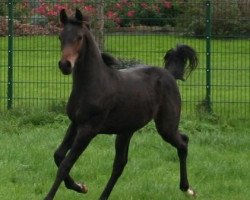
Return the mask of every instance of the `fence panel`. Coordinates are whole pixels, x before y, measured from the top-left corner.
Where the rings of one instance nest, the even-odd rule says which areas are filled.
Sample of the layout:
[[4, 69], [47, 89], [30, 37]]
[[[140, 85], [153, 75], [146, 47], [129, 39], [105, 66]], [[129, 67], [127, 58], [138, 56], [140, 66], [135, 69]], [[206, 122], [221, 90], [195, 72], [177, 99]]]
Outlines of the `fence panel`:
[[[212, 71], [212, 104], [214, 111], [222, 115], [240, 117], [249, 116], [250, 110], [250, 39], [249, 41], [250, 33], [250, 0], [236, 1], [227, 1], [215, 1], [213, 6], [212, 37], [212, 61], [211, 65]], [[221, 25], [222, 29], [218, 29]]]
[[[59, 9], [66, 8], [69, 13], [73, 13], [75, 7], [79, 8], [90, 16], [92, 29], [102, 50], [111, 53], [126, 63], [138, 62], [163, 67], [163, 56], [167, 50], [183, 43], [191, 46], [199, 53], [199, 68], [184, 82], [179, 82], [181, 92], [183, 100], [183, 111], [185, 115], [211, 108], [214, 113], [221, 115], [246, 118], [250, 116], [250, 44], [249, 40], [250, 30], [249, 1], [228, 0], [218, 1], [192, 0], [188, 1], [180, 0], [160, 0], [156, 1], [144, 0], [125, 1], [121, 0], [103, 1], [86, 0], [48, 1], [28, 0], [5, 1], [1, 0], [0, 18], [0, 109], [5, 110], [6, 108], [25, 107], [47, 108], [67, 100], [71, 86], [71, 78], [62, 75], [58, 70], [57, 63], [60, 57], [58, 34], [61, 28], [58, 19]], [[13, 36], [8, 28], [9, 22], [13, 22]], [[12, 41], [14, 50], [10, 49]], [[13, 3], [12, 10], [9, 3]], [[13, 19], [9, 16], [13, 13]], [[9, 69], [12, 63], [13, 68]]]
[[7, 15], [8, 8], [6, 2], [1, 0], [0, 3], [0, 30], [0, 55], [0, 109], [6, 108], [7, 106], [7, 96], [6, 98], [7, 90], [7, 80], [8, 74], [7, 76], [8, 64], [8, 36], [7, 32], [8, 28], [8, 24], [5, 18], [6, 18], [5, 15]]

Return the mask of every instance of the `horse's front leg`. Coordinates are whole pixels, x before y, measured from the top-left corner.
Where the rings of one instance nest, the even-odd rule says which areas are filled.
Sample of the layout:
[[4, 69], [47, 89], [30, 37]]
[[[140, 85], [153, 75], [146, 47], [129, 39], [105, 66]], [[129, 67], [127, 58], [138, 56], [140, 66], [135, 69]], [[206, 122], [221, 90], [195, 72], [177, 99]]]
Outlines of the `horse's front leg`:
[[[57, 166], [59, 167], [65, 156], [69, 150], [71, 148], [76, 136], [77, 131], [76, 126], [74, 123], [71, 123], [62, 142], [55, 152], [54, 155], [54, 159]], [[64, 180], [65, 184], [65, 186], [69, 189], [71, 189], [80, 193], [86, 193], [87, 191], [87, 189], [85, 185], [78, 183], [77, 183], [72, 179], [70, 175], [67, 175]]]
[[45, 200], [52, 200], [54, 197], [62, 181], [69, 177], [69, 173], [71, 169], [81, 154], [83, 152], [94, 137], [95, 135], [91, 130], [91, 128], [87, 126], [80, 126], [82, 127], [77, 127], [77, 133], [71, 148], [69, 152], [60, 164], [57, 173], [56, 178], [49, 192], [45, 198]]
[[133, 134], [134, 133], [128, 133], [130, 134], [122, 135], [117, 135], [115, 147], [116, 149], [116, 153], [113, 166], [113, 170], [110, 178], [104, 190], [99, 199], [100, 200], [107, 200], [115, 184], [122, 173], [125, 166], [127, 162], [129, 146], [130, 140]]

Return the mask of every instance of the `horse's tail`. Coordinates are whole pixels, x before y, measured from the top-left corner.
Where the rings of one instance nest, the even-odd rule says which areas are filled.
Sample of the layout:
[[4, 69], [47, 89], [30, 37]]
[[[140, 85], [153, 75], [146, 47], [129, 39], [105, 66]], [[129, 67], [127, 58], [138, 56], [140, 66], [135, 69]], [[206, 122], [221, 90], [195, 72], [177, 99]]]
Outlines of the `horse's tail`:
[[[185, 74], [186, 78], [188, 77], [193, 70], [197, 67], [198, 61], [197, 55], [194, 49], [187, 45], [177, 45], [178, 46], [174, 49], [171, 49], [167, 51], [164, 57], [165, 66], [166, 70], [167, 68], [175, 78], [176, 79], [185, 80], [184, 77]], [[189, 65], [187, 65], [187, 61], [189, 61]]]

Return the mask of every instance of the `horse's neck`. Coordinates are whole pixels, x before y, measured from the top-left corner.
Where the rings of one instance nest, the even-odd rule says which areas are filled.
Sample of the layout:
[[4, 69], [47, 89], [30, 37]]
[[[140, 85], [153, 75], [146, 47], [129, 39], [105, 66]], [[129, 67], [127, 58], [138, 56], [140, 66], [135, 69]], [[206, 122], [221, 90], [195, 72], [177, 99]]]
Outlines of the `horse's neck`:
[[92, 83], [92, 82], [99, 81], [102, 77], [103, 73], [105, 70], [104, 64], [102, 59], [101, 54], [95, 41], [93, 37], [90, 34], [86, 36], [86, 44], [85, 48], [81, 52], [80, 57], [76, 64], [75, 68], [73, 72], [73, 87], [77, 88], [81, 87], [85, 87]]

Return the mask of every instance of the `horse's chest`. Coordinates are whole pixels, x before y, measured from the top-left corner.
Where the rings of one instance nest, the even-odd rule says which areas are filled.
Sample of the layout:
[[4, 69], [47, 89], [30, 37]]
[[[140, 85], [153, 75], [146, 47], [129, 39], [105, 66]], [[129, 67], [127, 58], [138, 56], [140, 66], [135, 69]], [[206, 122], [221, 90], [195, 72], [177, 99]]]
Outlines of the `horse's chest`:
[[94, 104], [94, 102], [90, 102], [83, 99], [76, 99], [70, 98], [67, 105], [67, 113], [69, 117], [72, 121], [83, 122], [84, 122], [100, 111], [100, 107], [99, 106]]

